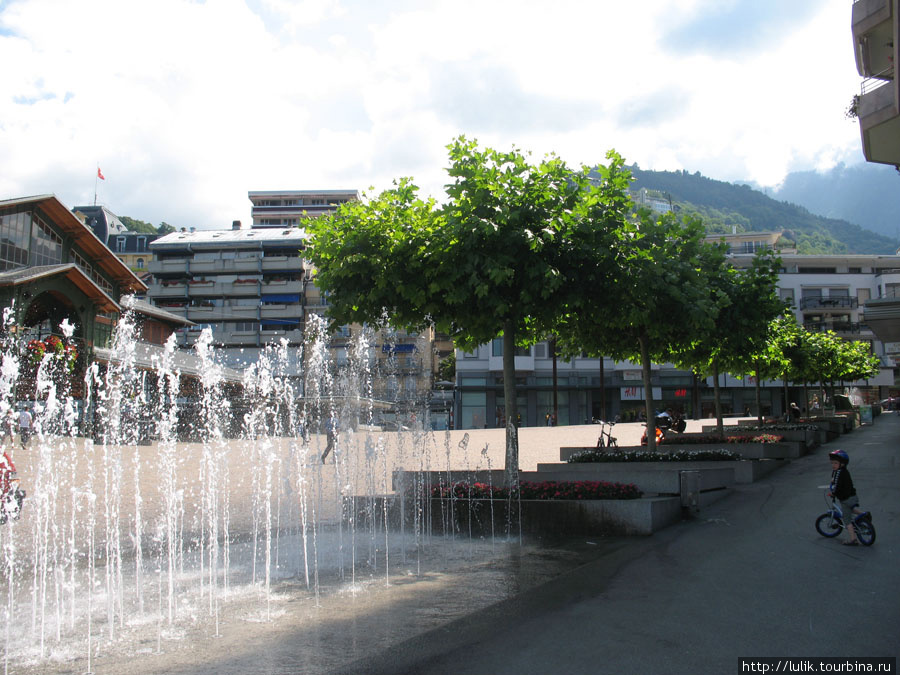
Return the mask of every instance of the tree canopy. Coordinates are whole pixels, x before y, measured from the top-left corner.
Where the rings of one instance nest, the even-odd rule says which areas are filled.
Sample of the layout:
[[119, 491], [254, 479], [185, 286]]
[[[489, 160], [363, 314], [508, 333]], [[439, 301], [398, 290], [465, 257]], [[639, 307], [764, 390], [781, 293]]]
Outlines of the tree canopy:
[[334, 214], [309, 222], [309, 257], [317, 268], [317, 284], [330, 292], [329, 316], [333, 324], [376, 321], [386, 312], [397, 327], [421, 327], [430, 321], [464, 350], [503, 337], [504, 409], [507, 422], [506, 466], [509, 480], [517, 480], [518, 454], [514, 347], [533, 344], [557, 328], [561, 314], [585, 288], [584, 270], [590, 270], [589, 287], [594, 288], [602, 276], [596, 261], [609, 258], [609, 242], [628, 213], [627, 181], [618, 169], [621, 159], [611, 154], [613, 170], [596, 184], [588, 181], [586, 168], [574, 171], [552, 154], [537, 163], [515, 148], [507, 152], [479, 148], [476, 142], [461, 136], [448, 146], [450, 161], [446, 203], [439, 207], [433, 200], [419, 199], [417, 187], [408, 178], [396, 181], [394, 187], [367, 201], [342, 205]]

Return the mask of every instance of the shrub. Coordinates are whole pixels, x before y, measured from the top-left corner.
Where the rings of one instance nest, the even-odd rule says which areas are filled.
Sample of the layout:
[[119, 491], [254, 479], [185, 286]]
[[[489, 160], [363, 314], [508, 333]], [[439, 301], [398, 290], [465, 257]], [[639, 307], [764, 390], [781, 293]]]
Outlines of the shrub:
[[730, 436], [725, 439], [729, 443], [758, 443], [767, 444], [778, 443], [782, 441], [784, 437], [779, 435], [769, 434], [761, 434], [756, 436]]
[[489, 485], [484, 483], [474, 483], [458, 482], [452, 485], [431, 485], [431, 497], [463, 499], [494, 499], [555, 500], [637, 499], [642, 494], [634, 484], [626, 484], [602, 481], [552, 481], [536, 482], [522, 481], [517, 489], [510, 492], [506, 487]]
[[569, 457], [568, 463], [617, 462], [701, 461], [715, 461], [739, 460], [743, 457], [738, 453], [728, 449], [690, 450], [680, 450], [668, 453], [639, 451], [623, 451], [605, 452], [592, 449], [576, 453]]

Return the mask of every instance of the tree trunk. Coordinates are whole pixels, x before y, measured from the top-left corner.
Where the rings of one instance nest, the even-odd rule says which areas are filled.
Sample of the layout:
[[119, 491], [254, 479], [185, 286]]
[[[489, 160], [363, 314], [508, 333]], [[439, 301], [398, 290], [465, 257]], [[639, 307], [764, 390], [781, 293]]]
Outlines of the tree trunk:
[[601, 420], [607, 420], [606, 406], [605, 383], [604, 358], [601, 354], [599, 366], [600, 378], [600, 414], [599, 416]]
[[552, 394], [553, 398], [553, 416], [552, 423], [554, 427], [559, 424], [558, 415], [558, 383], [557, 360], [557, 348], [556, 339], [554, 336], [550, 341], [550, 348], [552, 352], [552, 384], [553, 390]]
[[[783, 378], [784, 398], [784, 414], [786, 415], [790, 414], [790, 406], [789, 395], [788, 382], [786, 378]], [[791, 414], [787, 421], [797, 422], [799, 420], [794, 420]]]
[[756, 362], [755, 385], [755, 389], [757, 412], [757, 417], [758, 425], [762, 426], [763, 420], [761, 405], [761, 386], [759, 374], [760, 368], [759, 361]]
[[656, 449], [656, 434], [655, 417], [653, 405], [651, 374], [651, 364], [649, 352], [648, 340], [646, 336], [640, 336], [639, 341], [641, 354], [642, 374], [645, 397], [645, 405], [647, 448], [648, 452], [654, 452]]
[[512, 489], [518, 485], [518, 477], [519, 467], [518, 460], [517, 413], [516, 381], [515, 376], [515, 336], [512, 322], [508, 321], [504, 323], [503, 340], [503, 365], [504, 397], [506, 417], [506, 463], [505, 467], [506, 477], [506, 487]]
[[717, 360], [714, 360], [712, 366], [714, 385], [714, 400], [717, 432], [719, 435], [723, 435], [723, 420], [720, 397], [719, 369]]

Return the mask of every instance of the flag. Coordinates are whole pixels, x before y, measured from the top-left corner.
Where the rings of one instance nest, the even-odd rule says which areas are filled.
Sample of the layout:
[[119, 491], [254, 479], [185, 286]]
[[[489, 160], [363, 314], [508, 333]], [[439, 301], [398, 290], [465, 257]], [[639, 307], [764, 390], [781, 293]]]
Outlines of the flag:
[[100, 168], [98, 166], [97, 173], [97, 177], [102, 180], [105, 180], [105, 178], [102, 173]]

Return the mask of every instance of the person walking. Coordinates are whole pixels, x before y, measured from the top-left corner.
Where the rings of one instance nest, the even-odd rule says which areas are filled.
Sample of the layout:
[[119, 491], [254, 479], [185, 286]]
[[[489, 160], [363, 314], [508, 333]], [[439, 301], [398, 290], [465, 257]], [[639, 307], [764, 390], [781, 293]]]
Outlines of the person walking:
[[19, 428], [21, 446], [25, 448], [32, 432], [32, 424], [33, 418], [28, 408], [22, 407], [19, 414], [18, 424]]
[[326, 428], [327, 442], [326, 447], [321, 457], [322, 464], [324, 464], [329, 453], [331, 453], [334, 448], [337, 438], [337, 422], [333, 416], [330, 416], [326, 422]]

